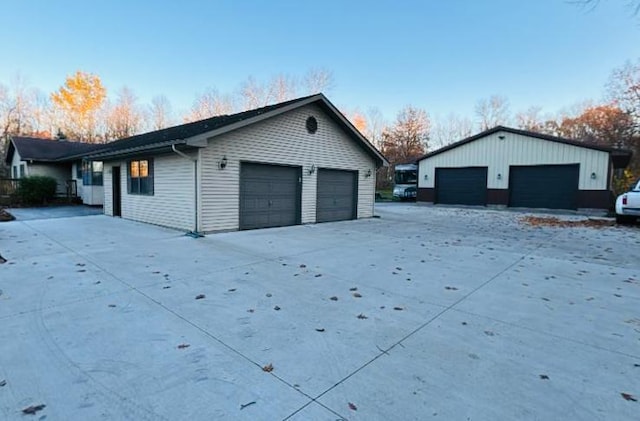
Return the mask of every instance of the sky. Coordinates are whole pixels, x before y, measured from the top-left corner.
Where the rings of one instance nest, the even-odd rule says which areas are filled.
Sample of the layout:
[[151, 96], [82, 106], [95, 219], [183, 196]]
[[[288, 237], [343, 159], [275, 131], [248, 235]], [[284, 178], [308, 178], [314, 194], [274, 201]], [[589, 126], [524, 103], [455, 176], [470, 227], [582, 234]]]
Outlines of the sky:
[[338, 107], [351, 110], [378, 107], [390, 121], [403, 106], [410, 104], [424, 109], [434, 118], [452, 113], [473, 118], [474, 106], [479, 99], [495, 94], [508, 97], [513, 112], [540, 105], [545, 112], [554, 112], [587, 99], [602, 99], [611, 70], [640, 57], [640, 16], [633, 17], [626, 0], [601, 0], [596, 8], [582, 8], [565, 0], [368, 0], [324, 0], [320, 2], [293, 0], [181, 1], [61, 0], [2, 0], [0, 82], [8, 86], [18, 73], [31, 85], [49, 93], [63, 85], [65, 77], [79, 69], [99, 76], [111, 94], [123, 86], [131, 87], [142, 103], [148, 103], [155, 95], [166, 95], [178, 113], [188, 110], [196, 94], [212, 87], [222, 92], [234, 92], [249, 75], [263, 81], [279, 73], [300, 77], [311, 68], [326, 68], [334, 74], [334, 87], [325, 94]]

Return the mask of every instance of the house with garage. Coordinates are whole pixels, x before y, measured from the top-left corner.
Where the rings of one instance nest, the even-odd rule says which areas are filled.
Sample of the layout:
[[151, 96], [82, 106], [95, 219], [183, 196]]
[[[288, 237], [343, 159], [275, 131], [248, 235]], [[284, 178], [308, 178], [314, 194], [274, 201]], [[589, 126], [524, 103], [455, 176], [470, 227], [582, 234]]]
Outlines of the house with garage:
[[118, 140], [89, 155], [89, 159], [104, 162], [104, 212], [108, 215], [201, 233], [283, 226], [330, 221], [348, 220], [373, 216], [376, 168], [388, 164], [382, 155], [336, 108], [324, 95], [318, 94], [231, 115], [224, 115]]
[[9, 166], [11, 178], [17, 180], [21, 178], [36, 175], [53, 177], [57, 183], [57, 195], [61, 197], [81, 198], [84, 204], [91, 205], [102, 205], [104, 194], [102, 186], [102, 163], [98, 161], [92, 162], [82, 160], [83, 156], [98, 149], [102, 145], [85, 143], [63, 139], [48, 139], [19, 136], [10, 137], [5, 159], [5, 163]]
[[559, 209], [609, 209], [612, 204], [612, 175], [614, 170], [626, 167], [631, 157], [631, 152], [533, 132], [498, 126], [427, 154], [418, 160], [418, 184], [417, 201], [424, 203], [469, 205], [489, 205], [509, 207]]

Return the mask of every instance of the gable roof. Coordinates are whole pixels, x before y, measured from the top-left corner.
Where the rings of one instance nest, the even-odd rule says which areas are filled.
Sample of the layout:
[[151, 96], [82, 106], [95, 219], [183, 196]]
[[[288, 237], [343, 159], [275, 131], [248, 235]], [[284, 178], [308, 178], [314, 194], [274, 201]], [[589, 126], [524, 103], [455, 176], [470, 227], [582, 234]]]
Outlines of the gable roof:
[[618, 168], [623, 168], [627, 166], [632, 154], [630, 150], [619, 149], [598, 145], [573, 139], [564, 138], [531, 131], [517, 129], [504, 126], [497, 126], [459, 141], [443, 147], [435, 151], [428, 153], [417, 159], [418, 162], [474, 141], [499, 132], [505, 132], [549, 141], [559, 143], [600, 151], [607, 152], [611, 155], [614, 160], [614, 165]]
[[386, 159], [338, 110], [323, 94], [316, 94], [230, 115], [223, 115], [124, 138], [104, 145], [92, 153], [88, 157], [92, 159], [106, 159], [140, 153], [156, 151], [170, 148], [173, 145], [183, 145], [195, 147], [206, 146], [206, 140], [216, 136], [310, 104], [317, 104], [352, 138], [369, 154], [375, 159], [378, 166], [387, 164]]
[[11, 136], [9, 144], [4, 161], [8, 164], [12, 161], [14, 152], [17, 151], [21, 159], [25, 161], [54, 162], [62, 162], [74, 159], [96, 150], [103, 145], [85, 143], [65, 140], [47, 139], [19, 136]]

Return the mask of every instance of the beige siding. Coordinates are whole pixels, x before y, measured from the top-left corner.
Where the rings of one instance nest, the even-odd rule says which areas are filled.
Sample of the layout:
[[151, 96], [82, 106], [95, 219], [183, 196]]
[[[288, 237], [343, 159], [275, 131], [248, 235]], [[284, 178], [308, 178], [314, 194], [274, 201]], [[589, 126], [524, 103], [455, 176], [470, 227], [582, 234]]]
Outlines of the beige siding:
[[104, 162], [104, 212], [108, 215], [113, 215], [112, 196], [112, 167], [119, 165], [121, 173], [121, 194], [122, 198], [121, 211], [123, 218], [184, 230], [194, 230], [194, 166], [193, 162], [174, 154], [154, 157], [154, 195], [141, 195], [129, 194], [127, 190], [127, 161]]
[[20, 179], [20, 164], [24, 165], [25, 169], [25, 176], [29, 175], [27, 162], [21, 160], [21, 158], [17, 150], [14, 150], [14, 153], [12, 158], [11, 169], [10, 169], [12, 179], [14, 176], [14, 168], [16, 168], [16, 177]]
[[[302, 223], [313, 223], [316, 219], [315, 211], [317, 171], [309, 176], [308, 170], [313, 164], [318, 168], [326, 168], [352, 170], [358, 170], [358, 218], [372, 217], [375, 191], [375, 162], [371, 157], [316, 105], [310, 105], [220, 136], [210, 141], [208, 146], [200, 151], [201, 175], [201, 226], [204, 231], [234, 230], [239, 228], [239, 170], [241, 161], [303, 166], [302, 194]], [[315, 116], [318, 121], [318, 131], [314, 134], [308, 134], [304, 123], [309, 116]], [[218, 168], [218, 163], [225, 155], [229, 163], [223, 171]], [[372, 175], [364, 177], [369, 169]]]
[[[421, 161], [419, 165], [419, 188], [433, 188], [435, 179], [435, 167], [453, 167], [488, 166], [488, 189], [507, 189], [509, 185], [509, 165], [580, 164], [579, 189], [584, 190], [607, 190], [609, 154], [605, 152], [504, 132], [498, 132], [426, 159]], [[596, 179], [591, 178], [592, 173], [596, 173]], [[498, 137], [504, 135], [504, 140]], [[502, 179], [497, 179], [499, 173]]]
[[[113, 216], [112, 195], [112, 166], [121, 164], [117, 162], [103, 162], [103, 177], [104, 197], [103, 210], [106, 215]], [[124, 186], [126, 192], [126, 177]]]

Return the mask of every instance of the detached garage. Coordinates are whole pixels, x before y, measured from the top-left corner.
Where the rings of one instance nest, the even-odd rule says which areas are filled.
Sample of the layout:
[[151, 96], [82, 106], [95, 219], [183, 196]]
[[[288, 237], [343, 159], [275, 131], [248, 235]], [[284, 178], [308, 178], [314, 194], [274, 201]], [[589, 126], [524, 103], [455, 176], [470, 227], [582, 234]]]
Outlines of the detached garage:
[[373, 216], [376, 168], [387, 164], [385, 157], [321, 94], [319, 94], [236, 114], [220, 116], [131, 137], [107, 144], [88, 158], [104, 161], [105, 214], [201, 233], [273, 227], [364, 218]]
[[626, 167], [631, 156], [630, 152], [537, 133], [499, 126], [427, 154], [419, 160], [418, 191], [417, 201], [437, 204], [488, 205], [530, 208], [565, 209], [608, 209], [611, 204], [611, 180], [613, 170]]

